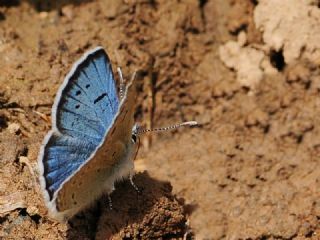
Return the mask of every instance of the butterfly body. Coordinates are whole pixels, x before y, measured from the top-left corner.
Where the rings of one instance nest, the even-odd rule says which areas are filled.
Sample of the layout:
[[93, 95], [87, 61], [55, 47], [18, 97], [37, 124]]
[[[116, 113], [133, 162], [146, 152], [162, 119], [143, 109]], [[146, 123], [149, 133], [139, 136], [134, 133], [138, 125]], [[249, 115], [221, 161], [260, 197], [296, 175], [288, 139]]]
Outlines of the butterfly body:
[[50, 216], [60, 221], [65, 221], [91, 203], [103, 193], [110, 193], [114, 188], [114, 183], [118, 180], [133, 174], [133, 157], [136, 150], [136, 145], [132, 138], [132, 133], [134, 126], [134, 107], [137, 93], [134, 79], [129, 83], [125, 91], [124, 97], [119, 102], [109, 58], [104, 50], [99, 47], [87, 53], [76, 63], [65, 79], [57, 94], [52, 110], [52, 129], [45, 138], [39, 154], [38, 161], [40, 176], [40, 181], [46, 205]]

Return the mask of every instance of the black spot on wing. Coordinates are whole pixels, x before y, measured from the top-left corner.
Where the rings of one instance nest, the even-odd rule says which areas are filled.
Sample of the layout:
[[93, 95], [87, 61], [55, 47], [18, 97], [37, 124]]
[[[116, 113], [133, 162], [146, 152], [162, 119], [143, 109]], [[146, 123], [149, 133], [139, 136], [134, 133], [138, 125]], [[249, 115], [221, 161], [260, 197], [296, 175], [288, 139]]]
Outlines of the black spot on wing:
[[107, 96], [107, 93], [104, 93], [102, 94], [94, 100], [94, 104], [98, 103], [100, 101], [105, 97]]

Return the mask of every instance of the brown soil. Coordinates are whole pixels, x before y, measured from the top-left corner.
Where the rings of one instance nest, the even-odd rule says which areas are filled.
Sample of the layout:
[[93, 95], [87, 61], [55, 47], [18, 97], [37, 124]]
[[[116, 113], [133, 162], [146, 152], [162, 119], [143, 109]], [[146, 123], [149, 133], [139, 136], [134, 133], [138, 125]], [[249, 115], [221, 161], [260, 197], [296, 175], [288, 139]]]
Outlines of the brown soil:
[[[226, 67], [219, 57], [219, 48], [228, 41], [236, 40], [241, 31], [246, 33], [246, 43], [242, 47], [264, 45], [262, 34], [255, 27], [253, 15], [259, 1], [209, 0], [159, 1], [135, 0], [77, 1], [73, 0], [55, 1], [0, 1], [0, 234], [0, 239], [226, 239], [320, 239], [320, 112], [319, 108], [320, 74], [319, 61], [301, 58], [286, 64], [281, 52], [264, 50], [265, 57], [274, 69], [274, 74], [265, 73], [254, 89], [240, 84], [237, 80], [237, 72]], [[50, 116], [54, 95], [73, 62], [87, 50], [98, 45], [104, 46], [115, 66], [121, 65], [126, 76], [140, 68], [144, 75], [137, 110], [137, 119], [145, 125], [154, 127], [189, 120], [197, 120], [201, 127], [154, 135], [145, 137], [137, 159], [138, 171], [135, 180], [142, 192], [138, 195], [127, 180], [119, 183], [112, 195], [114, 209], [110, 210], [105, 195], [90, 208], [74, 217], [68, 224], [60, 224], [47, 217], [37, 179], [36, 162], [38, 151], [44, 136], [50, 128], [50, 124], [44, 120], [45, 115]]]

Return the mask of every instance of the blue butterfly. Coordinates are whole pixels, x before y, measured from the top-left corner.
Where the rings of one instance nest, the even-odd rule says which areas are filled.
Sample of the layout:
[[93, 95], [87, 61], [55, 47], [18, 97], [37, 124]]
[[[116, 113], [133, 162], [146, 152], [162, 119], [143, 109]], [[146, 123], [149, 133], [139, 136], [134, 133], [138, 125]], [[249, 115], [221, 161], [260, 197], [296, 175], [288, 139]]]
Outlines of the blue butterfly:
[[65, 221], [87, 206], [104, 193], [110, 193], [114, 188], [114, 183], [118, 180], [133, 175], [133, 156], [137, 149], [136, 138], [136, 128], [134, 122], [134, 107], [137, 95], [134, 78], [127, 85], [122, 98], [118, 98], [115, 82], [109, 58], [102, 47], [97, 47], [84, 55], [81, 59], [76, 62], [64, 81], [57, 93], [52, 110], [52, 128], [46, 136], [39, 153], [38, 162], [41, 186], [47, 208], [51, 217], [60, 221]]

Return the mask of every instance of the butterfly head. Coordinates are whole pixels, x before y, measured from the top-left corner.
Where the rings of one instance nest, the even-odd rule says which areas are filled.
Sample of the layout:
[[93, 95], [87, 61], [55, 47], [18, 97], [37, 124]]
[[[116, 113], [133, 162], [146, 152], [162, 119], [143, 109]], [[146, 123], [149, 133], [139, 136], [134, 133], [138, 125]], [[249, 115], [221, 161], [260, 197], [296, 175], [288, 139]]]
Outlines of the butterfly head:
[[135, 124], [132, 129], [132, 134], [131, 139], [133, 144], [137, 144], [135, 143], [139, 142], [139, 137], [138, 133], [139, 125], [137, 124]]
[[136, 157], [139, 149], [140, 143], [140, 139], [138, 134], [138, 130], [139, 128], [138, 124], [135, 124], [132, 129], [131, 142], [132, 145], [134, 149], [134, 151], [133, 151], [135, 155], [134, 156], [134, 160]]
[[195, 121], [188, 121], [190, 122], [185, 122], [165, 127], [156, 128], [152, 129], [146, 129], [137, 124], [134, 125], [132, 129], [132, 134], [131, 136], [132, 144], [136, 146], [136, 152], [137, 152], [140, 145], [140, 135], [145, 133], [152, 132], [157, 132], [173, 130], [181, 127], [188, 126], [195, 126], [199, 124]]

